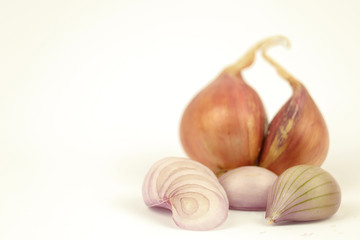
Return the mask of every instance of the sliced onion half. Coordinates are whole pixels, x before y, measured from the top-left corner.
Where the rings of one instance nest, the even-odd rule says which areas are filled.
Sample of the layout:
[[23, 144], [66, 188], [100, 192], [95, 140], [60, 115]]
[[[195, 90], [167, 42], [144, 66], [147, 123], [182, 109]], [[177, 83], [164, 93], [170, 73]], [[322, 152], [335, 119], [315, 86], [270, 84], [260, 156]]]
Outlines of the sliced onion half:
[[226, 219], [228, 214], [229, 204], [227, 196], [223, 188], [212, 171], [202, 164], [186, 158], [170, 157], [158, 161], [151, 167], [144, 180], [143, 185], [143, 196], [145, 204], [150, 207], [161, 207], [171, 209], [174, 221], [180, 228], [192, 230], [210, 230], [222, 224]]

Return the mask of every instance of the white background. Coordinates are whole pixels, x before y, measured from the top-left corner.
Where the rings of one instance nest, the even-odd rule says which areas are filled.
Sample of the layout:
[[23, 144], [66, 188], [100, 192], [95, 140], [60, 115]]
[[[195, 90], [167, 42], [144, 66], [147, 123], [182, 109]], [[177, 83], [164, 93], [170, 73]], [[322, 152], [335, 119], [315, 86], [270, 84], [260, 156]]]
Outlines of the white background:
[[[84, 0], [40, 1], [0, 0], [0, 239], [120, 239], [136, 237], [163, 239], [220, 239], [358, 239], [360, 219], [359, 135], [360, 110], [359, 106], [360, 74], [359, 60], [360, 52], [360, 2], [356, 0], [341, 1], [309, 0], [302, 1], [260, 0], [246, 1], [146, 0]], [[185, 106], [197, 92], [217, 76], [224, 67], [234, 62], [252, 45], [263, 38], [278, 34], [286, 35], [293, 42], [290, 49], [276, 47], [268, 53], [304, 83], [323, 114], [330, 132], [330, 151], [323, 167], [337, 179], [342, 189], [343, 201], [338, 213], [325, 221], [297, 224], [267, 225], [263, 212], [230, 211], [228, 219], [221, 227], [209, 232], [182, 231], [173, 223], [170, 212], [146, 208], [141, 195], [142, 180], [153, 163], [166, 156], [185, 156], [178, 137], [179, 122]], [[290, 86], [259, 56], [253, 66], [243, 72], [244, 78], [261, 95], [270, 120], [291, 94]]]

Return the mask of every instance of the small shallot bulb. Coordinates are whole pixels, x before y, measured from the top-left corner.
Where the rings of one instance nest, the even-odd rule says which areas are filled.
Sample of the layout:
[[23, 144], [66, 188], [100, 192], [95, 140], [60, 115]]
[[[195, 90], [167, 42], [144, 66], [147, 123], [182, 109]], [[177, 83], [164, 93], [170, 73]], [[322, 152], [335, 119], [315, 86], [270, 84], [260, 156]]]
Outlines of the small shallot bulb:
[[293, 93], [291, 97], [279, 111], [271, 122], [265, 138], [259, 163], [260, 166], [267, 168], [279, 175], [288, 168], [296, 165], [305, 164], [317, 166], [321, 166], [327, 155], [329, 147], [329, 136], [327, 127], [324, 118], [309, 93], [303, 85], [283, 68], [266, 54], [266, 47], [263, 47], [263, 56], [291, 86]]
[[265, 45], [270, 43], [274, 44], [284, 40], [279, 36], [274, 36], [259, 42], [247, 52], [244, 56], [235, 63], [224, 69], [219, 76], [197, 94], [188, 105], [183, 114], [180, 126], [180, 138], [184, 149], [188, 156], [192, 159], [200, 162], [208, 167], [218, 176], [227, 171], [241, 166], [256, 165], [258, 160], [267, 124], [267, 119], [264, 107], [258, 94], [244, 80], [242, 76], [242, 70], [248, 67], [253, 63], [256, 51], [260, 49]]
[[189, 159], [176, 157], [167, 157], [155, 163], [148, 172], [144, 180], [142, 190], [143, 198], [146, 205], [150, 207], [161, 207], [166, 208], [172, 211], [172, 216], [175, 223], [181, 228], [191, 230], [210, 230], [222, 224], [227, 218], [229, 206], [227, 197], [225, 191], [212, 171], [200, 163]]
[[317, 166], [305, 165], [300, 165], [289, 168], [281, 174], [275, 182], [269, 194], [265, 218], [271, 222], [269, 223], [287, 221], [309, 221], [325, 219], [336, 213], [340, 205], [341, 197], [340, 187], [336, 181], [328, 172]]
[[277, 178], [277, 175], [267, 169], [256, 166], [244, 166], [229, 171], [219, 177], [219, 182], [224, 188], [227, 194], [229, 200], [229, 204], [231, 209], [245, 210], [249, 210], [262, 211], [266, 209], [267, 199], [268, 194], [273, 184]]

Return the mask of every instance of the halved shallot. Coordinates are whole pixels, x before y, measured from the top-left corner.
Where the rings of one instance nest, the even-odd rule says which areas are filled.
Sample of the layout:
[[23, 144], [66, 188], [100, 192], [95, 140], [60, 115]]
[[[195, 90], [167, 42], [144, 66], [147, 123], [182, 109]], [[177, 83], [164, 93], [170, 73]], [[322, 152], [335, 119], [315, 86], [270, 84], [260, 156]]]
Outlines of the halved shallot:
[[162, 207], [172, 210], [172, 216], [174, 221], [180, 228], [192, 230], [210, 230], [220, 225], [226, 220], [228, 213], [229, 205], [227, 196], [223, 188], [218, 181], [215, 175], [210, 169], [198, 162], [189, 159], [176, 157], [169, 157], [158, 161], [151, 167], [144, 180], [142, 193], [145, 204], [150, 207]]

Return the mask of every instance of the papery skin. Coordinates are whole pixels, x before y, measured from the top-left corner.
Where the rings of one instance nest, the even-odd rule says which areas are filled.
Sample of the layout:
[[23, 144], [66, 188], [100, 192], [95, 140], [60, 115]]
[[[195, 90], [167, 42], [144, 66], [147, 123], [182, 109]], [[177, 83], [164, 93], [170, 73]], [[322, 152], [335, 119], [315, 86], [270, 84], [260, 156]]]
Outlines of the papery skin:
[[240, 72], [224, 71], [221, 75], [195, 96], [184, 112], [180, 127], [180, 138], [185, 151], [191, 159], [198, 161], [210, 168], [216, 175], [220, 175], [228, 170], [247, 165], [256, 165], [259, 156], [264, 134], [267, 124], [266, 114], [263, 105], [259, 96], [243, 79]]
[[296, 81], [291, 83], [293, 90], [293, 95], [279, 111], [271, 122], [264, 142], [259, 164], [259, 166], [267, 168], [279, 175], [288, 168], [296, 165], [307, 164], [317, 166], [321, 166], [327, 155], [329, 147], [329, 135], [327, 127], [323, 117], [321, 113], [306, 89], [300, 82]]
[[298, 221], [312, 221], [325, 219], [335, 214], [339, 209], [341, 201], [341, 192], [339, 184], [331, 174], [319, 167], [310, 165], [298, 165], [288, 169], [280, 175], [273, 185], [272, 189], [269, 193], [268, 198], [265, 218], [270, 221], [270, 223]]
[[[279, 111], [271, 122], [265, 138], [259, 163], [260, 166], [267, 168], [279, 175], [284, 171], [290, 167], [301, 164], [307, 164], [317, 166], [321, 166], [327, 155], [329, 147], [329, 133], [324, 119], [317, 106], [304, 86], [293, 76], [274, 60], [266, 54], [267, 49], [272, 46], [272, 44], [262, 47], [262, 55], [264, 59], [274, 67], [279, 75], [290, 84], [294, 93], [284, 106]], [[290, 46], [290, 42], [285, 37], [284, 46]]]

